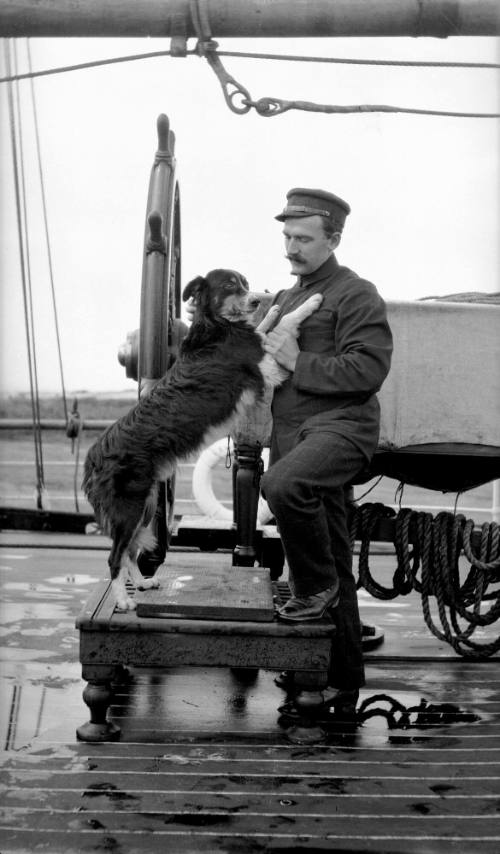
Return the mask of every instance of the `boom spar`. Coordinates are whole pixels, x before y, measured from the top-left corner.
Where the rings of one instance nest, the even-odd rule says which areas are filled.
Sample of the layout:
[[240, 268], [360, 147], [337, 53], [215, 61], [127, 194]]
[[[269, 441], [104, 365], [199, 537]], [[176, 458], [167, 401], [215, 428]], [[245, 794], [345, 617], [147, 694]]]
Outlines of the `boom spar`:
[[367, 0], [194, 0], [79, 0], [3, 0], [0, 10], [0, 34], [4, 37], [56, 37], [60, 36], [81, 37], [200, 37], [196, 19], [205, 23], [213, 37], [412, 37], [491, 36], [500, 34], [500, 8], [497, 0]]

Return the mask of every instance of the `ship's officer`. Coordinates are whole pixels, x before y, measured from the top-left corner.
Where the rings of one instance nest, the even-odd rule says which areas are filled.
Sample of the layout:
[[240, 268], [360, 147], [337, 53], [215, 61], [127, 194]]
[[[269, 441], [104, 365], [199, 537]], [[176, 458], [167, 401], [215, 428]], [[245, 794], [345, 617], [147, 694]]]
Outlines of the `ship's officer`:
[[354, 706], [364, 679], [360, 622], [346, 515], [346, 489], [370, 460], [376, 448], [379, 434], [379, 405], [376, 395], [389, 371], [392, 349], [392, 338], [383, 301], [374, 285], [338, 262], [335, 254], [350, 207], [342, 198], [323, 190], [296, 188], [287, 193], [285, 209], [275, 218], [282, 223], [286, 255], [297, 278], [293, 287], [279, 292], [274, 300], [284, 315], [316, 292], [323, 296], [321, 307], [302, 324], [299, 337], [273, 330], [267, 334], [265, 347], [291, 375], [275, 392], [272, 405], [273, 427], [269, 467], [262, 480], [263, 493], [277, 521], [289, 569], [292, 597], [278, 610], [281, 619], [294, 624], [319, 618], [329, 609], [336, 623], [330, 678], [330, 702], [344, 701]]

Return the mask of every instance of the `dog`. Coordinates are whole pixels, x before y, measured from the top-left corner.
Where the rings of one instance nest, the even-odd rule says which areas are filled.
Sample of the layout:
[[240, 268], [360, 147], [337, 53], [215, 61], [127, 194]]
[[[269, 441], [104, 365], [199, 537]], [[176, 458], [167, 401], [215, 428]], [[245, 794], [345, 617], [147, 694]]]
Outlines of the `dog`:
[[[169, 477], [178, 463], [210, 442], [215, 430], [220, 434], [222, 427], [228, 434], [245, 411], [264, 395], [264, 389], [280, 385], [288, 374], [264, 349], [263, 336], [276, 322], [280, 310], [273, 306], [256, 329], [250, 321], [255, 304], [244, 276], [234, 270], [216, 269], [189, 282], [183, 292], [183, 301], [192, 299], [194, 306], [192, 324], [182, 343], [179, 356], [165, 376], [125, 415], [108, 428], [89, 449], [85, 462], [82, 488], [94, 510], [97, 521], [104, 533], [113, 539], [108, 561], [117, 608], [121, 611], [133, 610], [136, 605], [126, 589], [126, 579], [140, 590], [159, 586], [157, 579], [143, 577], [137, 565], [139, 552], [154, 549], [154, 537], [148, 528], [156, 509], [158, 482]], [[278, 322], [277, 328], [289, 329], [297, 337], [301, 322], [319, 307], [323, 297], [316, 294]]]

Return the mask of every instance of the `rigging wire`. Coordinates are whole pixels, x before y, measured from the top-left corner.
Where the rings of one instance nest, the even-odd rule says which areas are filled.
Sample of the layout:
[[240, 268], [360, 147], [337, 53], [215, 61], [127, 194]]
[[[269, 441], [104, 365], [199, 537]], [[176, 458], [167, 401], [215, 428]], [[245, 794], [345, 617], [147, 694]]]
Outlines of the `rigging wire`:
[[[58, 74], [110, 65], [120, 63], [130, 62], [145, 59], [173, 55], [169, 49], [164, 51], [157, 51], [111, 58], [70, 65], [51, 68], [38, 71], [31, 71], [11, 76], [10, 70], [7, 75], [0, 78], [0, 83]], [[196, 51], [189, 51], [193, 55]]]
[[[22, 215], [24, 231], [25, 258], [26, 262], [29, 318], [34, 385], [34, 407], [36, 414], [36, 421], [34, 425], [38, 448], [39, 470], [39, 484], [37, 488], [37, 503], [40, 509], [44, 503], [43, 498], [45, 491], [45, 484], [43, 454], [43, 443], [41, 427], [41, 419], [35, 327], [35, 318], [33, 304], [33, 290], [31, 269], [30, 246], [28, 222], [28, 209], [26, 189], [23, 125], [21, 113], [21, 104], [20, 87], [16, 82], [15, 89], [19, 153], [21, 196], [22, 194]], [[18, 68], [17, 43], [13, 42], [14, 68]]]
[[[266, 117], [273, 117], [289, 110], [297, 110], [335, 114], [378, 112], [389, 113], [399, 113], [460, 118], [499, 118], [500, 114], [494, 113], [471, 113], [459, 111], [445, 111], [397, 107], [386, 105], [358, 105], [348, 106], [319, 104], [303, 101], [288, 101], [273, 97], [265, 97], [256, 101], [252, 100], [247, 90], [228, 74], [220, 61], [221, 56], [244, 58], [275, 59], [287, 61], [325, 62], [343, 64], [410, 67], [495, 69], [500, 67], [497, 63], [479, 63], [459, 62], [346, 59], [341, 58], [301, 56], [247, 52], [217, 51], [218, 43], [210, 38], [205, 37], [200, 29], [198, 41], [194, 50], [172, 50], [151, 52], [95, 61], [18, 75], [0, 78], [0, 83], [46, 75], [118, 63], [163, 56], [183, 57], [194, 54], [205, 58], [214, 71], [220, 82], [226, 102], [232, 111], [241, 115], [254, 108], [259, 115]], [[236, 96], [243, 96], [239, 105], [236, 101]]]
[[[385, 60], [331, 57], [301, 56], [297, 55], [233, 51], [223, 51], [216, 51], [220, 57], [258, 59], [276, 61], [291, 61], [311, 63], [343, 64], [350, 65], [399, 67], [467, 69], [500, 69], [500, 63], [468, 62]], [[35, 71], [30, 68], [29, 72], [1, 77], [0, 83], [58, 74], [115, 64], [174, 55], [170, 49], [161, 51], [154, 51], [105, 59]], [[198, 50], [187, 50], [186, 55], [198, 55]]]
[[[42, 164], [41, 150], [39, 128], [34, 83], [32, 78], [30, 82], [31, 99], [34, 124], [37, 158], [41, 195], [45, 236], [51, 292], [57, 345], [59, 368], [61, 383], [64, 414], [66, 423], [68, 423], [68, 410], [65, 386], [58, 315], [54, 280], [51, 245], [48, 224], [48, 220], [44, 174]], [[28, 65], [31, 72], [32, 66], [30, 42], [27, 38], [27, 49]]]
[[496, 69], [500, 68], [500, 64], [494, 63], [432, 61], [416, 60], [385, 60], [350, 58], [330, 57], [302, 56], [283, 54], [273, 54], [235, 51], [218, 51], [220, 56], [236, 58], [251, 58], [267, 60], [273, 60], [336, 64], [379, 66], [435, 68], [457, 68]]
[[[37, 509], [43, 509], [42, 497], [45, 490], [38, 387], [31, 290], [29, 259], [27, 247], [27, 234], [24, 183], [24, 172], [22, 166], [22, 133], [18, 125], [19, 145], [19, 158], [16, 131], [16, 112], [19, 118], [19, 92], [16, 84], [8, 84], [8, 103], [12, 151], [18, 234], [22, 289], [23, 296], [30, 390], [36, 471]], [[5, 60], [8, 73], [12, 67], [9, 40], [5, 40]], [[14, 47], [13, 57], [14, 67], [18, 64]]]
[[[42, 495], [44, 487], [43, 443], [41, 429], [41, 419], [37, 359], [33, 299], [33, 293], [31, 269], [31, 263], [29, 247], [28, 210], [26, 191], [26, 182], [24, 164], [24, 148], [23, 127], [21, 115], [21, 100], [18, 83], [15, 87], [16, 115], [18, 134], [21, 195], [26, 268], [27, 276], [27, 287], [32, 358], [34, 385], [34, 407], [36, 414], [36, 420], [34, 424], [37, 439], [40, 474], [40, 486], [38, 490], [37, 500], [39, 506], [43, 506]], [[13, 42], [14, 68], [18, 67], [17, 43]]]

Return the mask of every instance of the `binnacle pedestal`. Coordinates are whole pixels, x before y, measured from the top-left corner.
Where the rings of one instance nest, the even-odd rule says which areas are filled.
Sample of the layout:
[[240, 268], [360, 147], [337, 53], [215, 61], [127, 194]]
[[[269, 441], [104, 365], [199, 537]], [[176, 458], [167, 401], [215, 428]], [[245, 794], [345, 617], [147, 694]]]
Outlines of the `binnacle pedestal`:
[[113, 684], [120, 670], [127, 667], [168, 668], [187, 666], [245, 668], [294, 671], [299, 707], [305, 711], [304, 720], [299, 722], [308, 732], [295, 740], [319, 741], [324, 734], [312, 726], [307, 713], [310, 704], [319, 700], [319, 692], [326, 684], [334, 624], [328, 619], [309, 624], [286, 625], [275, 618], [269, 571], [260, 568], [202, 567], [200, 555], [191, 572], [185, 563], [179, 569], [163, 567], [159, 570], [160, 588], [136, 594], [137, 610], [125, 613], [115, 612], [115, 602], [109, 582], [102, 582], [97, 585], [76, 622], [80, 635], [80, 658], [83, 678], [89, 682], [83, 694], [91, 714], [90, 721], [77, 729], [78, 739], [86, 741], [106, 741], [119, 739], [119, 729], [107, 717], [113, 695]]

